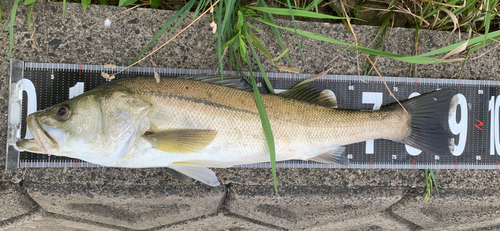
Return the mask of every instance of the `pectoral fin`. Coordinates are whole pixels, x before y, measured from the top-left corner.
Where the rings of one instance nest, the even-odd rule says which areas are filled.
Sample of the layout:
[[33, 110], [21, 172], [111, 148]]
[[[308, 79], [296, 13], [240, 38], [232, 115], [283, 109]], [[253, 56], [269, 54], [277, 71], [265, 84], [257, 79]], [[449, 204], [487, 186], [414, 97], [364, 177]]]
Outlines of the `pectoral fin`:
[[172, 166], [169, 168], [171, 168], [176, 171], [190, 177], [210, 186], [219, 186], [220, 184], [214, 172], [211, 170], [205, 167], [191, 166]]
[[154, 134], [144, 135], [144, 138], [151, 142], [154, 148], [165, 152], [183, 154], [188, 154], [197, 152], [203, 149], [209, 145], [213, 140], [217, 134], [217, 131], [213, 130], [206, 130], [186, 129], [184, 130], [171, 130], [159, 133]]
[[337, 148], [327, 152], [314, 157], [309, 159], [310, 160], [325, 163], [331, 163], [344, 164], [342, 165], [348, 164], [348, 160], [344, 154], [343, 154], [345, 150], [345, 147], [337, 147]]

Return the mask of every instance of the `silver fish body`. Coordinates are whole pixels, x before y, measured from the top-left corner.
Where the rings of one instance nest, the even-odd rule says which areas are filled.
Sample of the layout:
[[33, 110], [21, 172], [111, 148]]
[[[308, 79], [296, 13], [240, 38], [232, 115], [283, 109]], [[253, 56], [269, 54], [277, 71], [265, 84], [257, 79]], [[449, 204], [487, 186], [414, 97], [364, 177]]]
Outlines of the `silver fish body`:
[[[29, 151], [77, 158], [105, 166], [135, 168], [168, 167], [210, 185], [219, 185], [216, 176], [206, 167], [230, 167], [237, 164], [246, 164], [270, 161], [268, 145], [252, 92], [199, 81], [171, 78], [164, 78], [158, 83], [151, 77], [113, 81], [74, 98], [28, 116], [28, 126], [36, 139], [19, 141], [18, 147]], [[404, 109], [398, 104], [391, 104], [377, 111], [362, 111], [333, 109], [328, 106], [335, 100], [324, 96], [317, 90], [306, 86], [281, 94], [266, 94], [262, 95], [275, 140], [276, 156], [277, 161], [294, 159], [346, 163], [342, 146], [371, 139], [387, 139], [408, 144], [434, 154], [450, 154], [452, 147], [450, 133], [443, 124], [447, 121], [450, 108], [454, 107], [454, 92], [444, 90], [420, 96], [403, 102]]]

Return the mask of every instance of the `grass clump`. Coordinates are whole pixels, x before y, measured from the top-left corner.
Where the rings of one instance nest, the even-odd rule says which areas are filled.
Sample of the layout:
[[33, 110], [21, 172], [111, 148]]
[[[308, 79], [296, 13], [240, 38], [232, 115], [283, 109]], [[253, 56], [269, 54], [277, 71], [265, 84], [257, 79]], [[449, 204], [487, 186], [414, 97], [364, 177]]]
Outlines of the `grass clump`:
[[432, 187], [434, 185], [437, 194], [439, 195], [439, 191], [437, 185], [436, 178], [435, 180], [434, 170], [430, 170], [426, 169], [424, 171], [425, 176], [425, 180], [426, 186], [424, 199], [429, 200], [431, 195]]

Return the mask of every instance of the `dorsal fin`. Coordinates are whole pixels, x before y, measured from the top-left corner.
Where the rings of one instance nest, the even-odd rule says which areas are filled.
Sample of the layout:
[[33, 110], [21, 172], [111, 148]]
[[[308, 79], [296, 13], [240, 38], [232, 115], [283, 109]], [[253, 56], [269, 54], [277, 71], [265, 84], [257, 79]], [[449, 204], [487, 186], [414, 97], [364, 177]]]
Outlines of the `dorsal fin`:
[[245, 81], [242, 77], [238, 76], [230, 75], [224, 75], [222, 79], [221, 80], [221, 75], [211, 75], [202, 74], [198, 75], [190, 75], [175, 77], [178, 78], [183, 79], [200, 81], [233, 88], [242, 90], [253, 91], [253, 89], [251, 85]]
[[277, 94], [283, 97], [302, 101], [330, 108], [337, 106], [337, 101], [333, 92], [327, 89], [322, 91], [316, 88], [310, 84], [305, 84]]

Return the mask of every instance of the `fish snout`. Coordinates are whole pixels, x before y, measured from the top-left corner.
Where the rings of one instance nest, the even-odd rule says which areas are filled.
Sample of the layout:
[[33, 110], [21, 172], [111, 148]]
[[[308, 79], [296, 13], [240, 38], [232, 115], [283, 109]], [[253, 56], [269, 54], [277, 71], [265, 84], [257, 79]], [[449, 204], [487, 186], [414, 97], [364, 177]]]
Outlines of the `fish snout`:
[[64, 132], [46, 125], [39, 121], [33, 113], [26, 118], [27, 122], [28, 128], [33, 137], [33, 140], [26, 140], [17, 142], [18, 148], [22, 148], [28, 151], [33, 151], [31, 152], [50, 154], [55, 152], [60, 149], [60, 144], [63, 144], [66, 137], [65, 136]]

